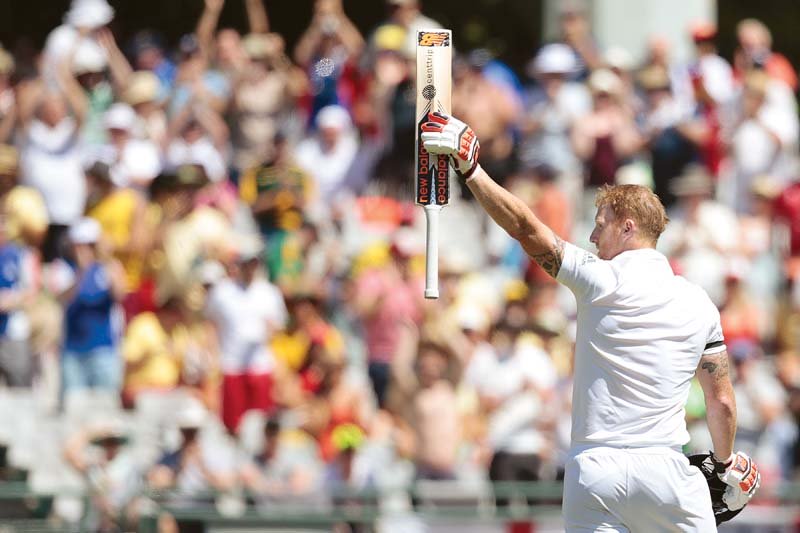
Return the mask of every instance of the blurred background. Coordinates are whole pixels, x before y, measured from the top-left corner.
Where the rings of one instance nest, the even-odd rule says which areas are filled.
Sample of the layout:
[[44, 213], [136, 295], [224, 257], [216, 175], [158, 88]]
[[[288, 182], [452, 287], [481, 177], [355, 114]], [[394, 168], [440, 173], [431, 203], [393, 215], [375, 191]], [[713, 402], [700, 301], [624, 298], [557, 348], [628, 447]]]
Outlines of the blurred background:
[[[581, 1], [321, 0], [290, 3], [265, 0], [33, 0], [0, 2], [0, 531], [510, 531], [562, 531], [560, 482], [569, 441], [572, 355], [575, 329], [575, 298], [526, 258], [520, 247], [486, 217], [465, 188], [452, 177], [453, 197], [441, 220], [440, 300], [424, 301], [424, 215], [412, 202], [415, 114], [415, 29], [445, 27], [454, 30], [453, 113], [473, 126], [482, 143], [481, 162], [491, 175], [525, 201], [557, 234], [589, 249], [596, 188], [614, 182], [652, 186], [667, 207], [671, 223], [658, 244], [676, 272], [703, 287], [720, 309], [739, 408], [736, 448], [752, 454], [764, 473], [760, 495], [724, 531], [799, 531], [800, 391], [800, 177], [798, 148], [796, 4], [776, 1]], [[695, 383], [686, 410], [690, 454], [710, 449], [702, 391]]]

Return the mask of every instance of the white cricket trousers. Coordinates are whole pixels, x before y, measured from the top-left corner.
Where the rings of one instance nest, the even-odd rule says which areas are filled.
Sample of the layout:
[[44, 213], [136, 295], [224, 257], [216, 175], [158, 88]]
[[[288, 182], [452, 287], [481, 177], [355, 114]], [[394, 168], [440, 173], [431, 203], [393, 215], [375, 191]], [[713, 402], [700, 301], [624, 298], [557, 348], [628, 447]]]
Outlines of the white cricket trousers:
[[612, 532], [627, 533], [683, 532], [713, 533], [717, 530], [707, 483], [701, 471], [690, 464], [683, 454], [669, 447], [631, 448], [595, 447], [574, 448], [566, 464], [564, 487], [563, 512], [567, 533], [589, 532], [608, 533]]

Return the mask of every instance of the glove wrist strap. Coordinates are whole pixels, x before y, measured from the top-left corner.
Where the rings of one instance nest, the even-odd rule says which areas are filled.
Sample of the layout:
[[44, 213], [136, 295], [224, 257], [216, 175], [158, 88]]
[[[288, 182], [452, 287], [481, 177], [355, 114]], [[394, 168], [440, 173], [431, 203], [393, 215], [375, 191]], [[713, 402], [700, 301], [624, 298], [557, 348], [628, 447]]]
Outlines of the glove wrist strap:
[[721, 474], [725, 472], [729, 468], [733, 461], [733, 454], [726, 459], [721, 461], [717, 459], [717, 458], [713, 452], [711, 454], [711, 459], [714, 465], [715, 471], [716, 473]]
[[472, 178], [475, 172], [479, 167], [480, 165], [476, 162], [471, 169], [464, 173], [459, 173], [460, 177], [465, 180], [465, 183], [468, 183]]

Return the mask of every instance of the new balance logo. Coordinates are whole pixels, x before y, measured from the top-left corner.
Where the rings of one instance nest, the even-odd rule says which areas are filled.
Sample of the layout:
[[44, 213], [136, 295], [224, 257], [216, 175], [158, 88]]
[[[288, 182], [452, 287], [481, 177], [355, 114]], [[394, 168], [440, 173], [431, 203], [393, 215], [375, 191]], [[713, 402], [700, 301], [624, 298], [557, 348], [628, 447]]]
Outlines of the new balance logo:
[[449, 38], [449, 34], [446, 32], [426, 32], [418, 34], [418, 46], [450, 46]]

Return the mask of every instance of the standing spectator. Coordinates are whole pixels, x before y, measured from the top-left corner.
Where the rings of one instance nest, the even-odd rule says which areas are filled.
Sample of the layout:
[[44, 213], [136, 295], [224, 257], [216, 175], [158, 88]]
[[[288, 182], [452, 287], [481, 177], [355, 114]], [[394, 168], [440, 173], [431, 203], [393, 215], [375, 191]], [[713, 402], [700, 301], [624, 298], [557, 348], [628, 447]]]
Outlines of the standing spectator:
[[19, 174], [19, 155], [17, 150], [11, 145], [0, 144], [0, 209], [6, 217], [5, 224], [6, 239], [38, 249], [41, 244], [48, 227], [48, 219], [46, 207], [40, 193], [34, 189], [18, 184]]
[[734, 66], [736, 70], [736, 74], [740, 80], [745, 77], [747, 72], [753, 68], [764, 69], [770, 78], [782, 81], [794, 91], [798, 89], [798, 79], [796, 71], [787, 58], [782, 54], [772, 51], [772, 36], [770, 30], [760, 20], [749, 18], [739, 22], [737, 26], [737, 36], [739, 44], [734, 56]]
[[0, 209], [0, 375], [9, 387], [30, 387], [32, 383], [34, 362], [29, 343], [30, 326], [26, 308], [31, 302], [37, 290], [37, 256], [20, 243], [9, 242], [7, 234], [7, 217], [4, 209]]
[[227, 166], [223, 153], [228, 143], [229, 131], [221, 116], [211, 108], [204, 105], [194, 93], [192, 99], [170, 123], [167, 137], [166, 158], [167, 165], [174, 168], [184, 165], [198, 165], [202, 166], [207, 177], [214, 183], [221, 183], [227, 179]]
[[230, 83], [223, 73], [208, 69], [208, 59], [203, 53], [196, 37], [192, 34], [186, 34], [179, 41], [179, 60], [175, 82], [168, 109], [168, 116], [173, 117], [193, 100], [209, 107], [217, 112], [221, 112], [227, 107], [230, 94]]
[[120, 187], [132, 187], [143, 191], [159, 173], [161, 169], [160, 155], [157, 147], [151, 140], [136, 138], [135, 131], [137, 124], [137, 117], [135, 111], [128, 104], [116, 103], [106, 113], [104, 117], [104, 124], [107, 129], [110, 143], [106, 148], [111, 162], [110, 176], [114, 184]]
[[177, 71], [176, 65], [165, 55], [163, 38], [152, 30], [141, 30], [134, 35], [130, 44], [130, 52], [133, 59], [133, 66], [138, 71], [150, 71], [157, 77], [160, 83], [159, 100], [164, 98], [173, 86]]
[[82, 90], [69, 72], [67, 65], [61, 64], [60, 82], [56, 89], [46, 87], [42, 81], [29, 82], [21, 92], [19, 109], [21, 149], [21, 181], [40, 192], [47, 208], [50, 223], [42, 252], [44, 262], [50, 262], [59, 257], [65, 257], [69, 243], [66, 237], [67, 230], [84, 212], [86, 197], [86, 187], [83, 173], [79, 140], [80, 127], [86, 114], [87, 102]]
[[241, 199], [250, 206], [259, 230], [265, 241], [268, 272], [272, 280], [278, 279], [282, 270], [282, 252], [284, 243], [291, 233], [301, 229], [306, 207], [312, 202], [315, 193], [311, 175], [297, 164], [292, 154], [289, 141], [284, 135], [279, 133], [274, 140], [274, 154], [272, 158], [266, 158], [256, 166], [246, 169], [239, 180], [239, 190]]
[[535, 163], [544, 162], [556, 171], [557, 176], [565, 190], [575, 194], [582, 190], [580, 162], [573, 151], [570, 141], [570, 132], [575, 121], [581, 116], [589, 112], [592, 98], [583, 84], [569, 81], [569, 76], [575, 72], [577, 66], [571, 50], [564, 44], [550, 44], [541, 48], [534, 60], [532, 66], [532, 73], [540, 84], [532, 96], [530, 105], [526, 112], [520, 128], [524, 136], [520, 148], [520, 158], [524, 164], [530, 167]]
[[96, 388], [119, 392], [122, 384], [122, 363], [117, 347], [119, 324], [118, 303], [125, 295], [125, 280], [123, 268], [114, 260], [102, 261], [98, 244], [101, 237], [101, 227], [95, 219], [83, 218], [70, 227], [69, 234], [75, 260], [74, 280], [72, 286], [58, 297], [65, 306], [63, 351], [61, 362], [63, 392], [68, 393], [76, 389]]
[[798, 140], [798, 119], [796, 115], [796, 106], [791, 110], [776, 100], [775, 91], [782, 92], [781, 82], [773, 82], [764, 71], [754, 70], [745, 75], [741, 104], [741, 115], [732, 132], [730, 143], [731, 175], [726, 186], [725, 197], [730, 205], [736, 209], [737, 213], [749, 213], [751, 209], [751, 192], [753, 181], [759, 175], [768, 174], [778, 179], [780, 184], [786, 184], [793, 172], [793, 161], [797, 158], [794, 154]]
[[8, 142], [13, 132], [17, 117], [17, 109], [15, 93], [11, 83], [11, 77], [14, 71], [15, 63], [12, 55], [0, 45], [0, 143], [4, 143]]
[[483, 166], [491, 171], [500, 182], [513, 171], [513, 129], [521, 114], [520, 103], [514, 94], [506, 88], [489, 78], [483, 71], [490, 57], [476, 50], [467, 57], [468, 66], [460, 77], [456, 76], [453, 88], [453, 111], [472, 123], [477, 134], [482, 139], [481, 154]]
[[319, 192], [318, 200], [326, 202], [332, 200], [341, 189], [358, 150], [358, 144], [349, 114], [343, 107], [336, 105], [331, 105], [320, 110], [316, 118], [317, 133], [299, 143], [295, 151], [295, 157], [298, 164], [314, 178], [315, 187]]
[[717, 27], [710, 23], [698, 23], [691, 26], [690, 32], [696, 51], [696, 63], [694, 67], [699, 75], [704, 81], [704, 86], [708, 94], [717, 105], [724, 105], [730, 102], [734, 95], [734, 88], [733, 71], [729, 63], [718, 54], [715, 42], [718, 34]]
[[591, 188], [613, 183], [615, 174], [619, 167], [642, 147], [642, 139], [637, 130], [631, 113], [620, 99], [622, 84], [618, 76], [605, 69], [600, 69], [593, 72], [587, 82], [593, 97], [593, 111], [577, 120], [572, 131], [572, 145], [577, 156], [584, 162], [585, 172], [585, 181]]
[[251, 237], [239, 245], [234, 257], [227, 265], [228, 275], [214, 284], [209, 293], [206, 304], [206, 313], [215, 325], [219, 336], [223, 377], [222, 394], [222, 419], [227, 429], [232, 433], [236, 432], [241, 418], [247, 410], [256, 409], [267, 412], [273, 409], [272, 378], [275, 362], [268, 344], [270, 337], [277, 331], [284, 328], [287, 318], [285, 303], [278, 289], [264, 278], [259, 267], [263, 248], [257, 238]]
[[234, 162], [236, 167], [243, 170], [269, 160], [274, 156], [275, 146], [275, 137], [281, 124], [288, 114], [286, 110], [292, 108], [301, 89], [303, 80], [284, 53], [284, 40], [279, 34], [249, 34], [244, 41], [244, 48], [248, 56], [247, 68], [237, 74], [234, 83], [232, 102], [232, 121], [233, 129], [232, 140], [235, 147]]
[[355, 308], [362, 321], [367, 348], [368, 372], [379, 407], [384, 409], [392, 361], [397, 351], [403, 330], [409, 324], [419, 323], [422, 318], [421, 313], [420, 296], [422, 292], [413, 276], [409, 263], [411, 258], [410, 249], [404, 249], [402, 241], [398, 241], [392, 248], [392, 256], [386, 265], [366, 272], [357, 279]]
[[[557, 377], [555, 369], [548, 355], [529, 341], [520, 337], [518, 328], [502, 322], [495, 326], [491, 339], [491, 346], [484, 346], [475, 353], [465, 373], [465, 380], [476, 389], [483, 410], [488, 414], [487, 441], [492, 453], [489, 475], [492, 481], [538, 481], [542, 454], [546, 452], [547, 441], [537, 422], [551, 396]], [[507, 501], [498, 497], [498, 505]]]
[[159, 95], [163, 87], [157, 76], [153, 73], [148, 71], [139, 71], [132, 73], [126, 88], [121, 94], [121, 100], [135, 110], [137, 120], [132, 134], [137, 138], [149, 140], [160, 148], [166, 143], [167, 127], [167, 119]]
[[600, 52], [592, 34], [591, 24], [588, 18], [584, 4], [576, 1], [566, 2], [561, 9], [559, 21], [561, 41], [570, 46], [575, 56], [577, 63], [575, 75], [578, 79], [586, 79], [592, 71], [600, 66], [601, 62]]
[[74, 51], [71, 67], [73, 75], [83, 91], [86, 99], [86, 115], [82, 127], [82, 138], [85, 143], [91, 145], [98, 145], [106, 142], [106, 133], [103, 121], [105, 113], [111, 105], [114, 99], [112, 86], [106, 79], [107, 58], [101, 46], [94, 41], [82, 41]]
[[376, 40], [382, 28], [389, 26], [399, 26], [403, 31], [402, 53], [406, 54], [412, 54], [416, 52], [417, 38], [417, 31], [427, 29], [435, 29], [443, 27], [440, 23], [422, 14], [419, 0], [387, 0], [388, 19], [384, 25], [380, 25], [370, 40], [370, 44], [373, 49], [377, 45]]
[[317, 113], [325, 107], [333, 105], [341, 105], [349, 108], [353, 101], [356, 73], [355, 65], [364, 46], [364, 41], [359, 31], [346, 15], [341, 0], [315, 0], [313, 17], [308, 28], [303, 34], [296, 46], [294, 56], [297, 63], [307, 71], [311, 85], [311, 103], [310, 124], [315, 123]]

